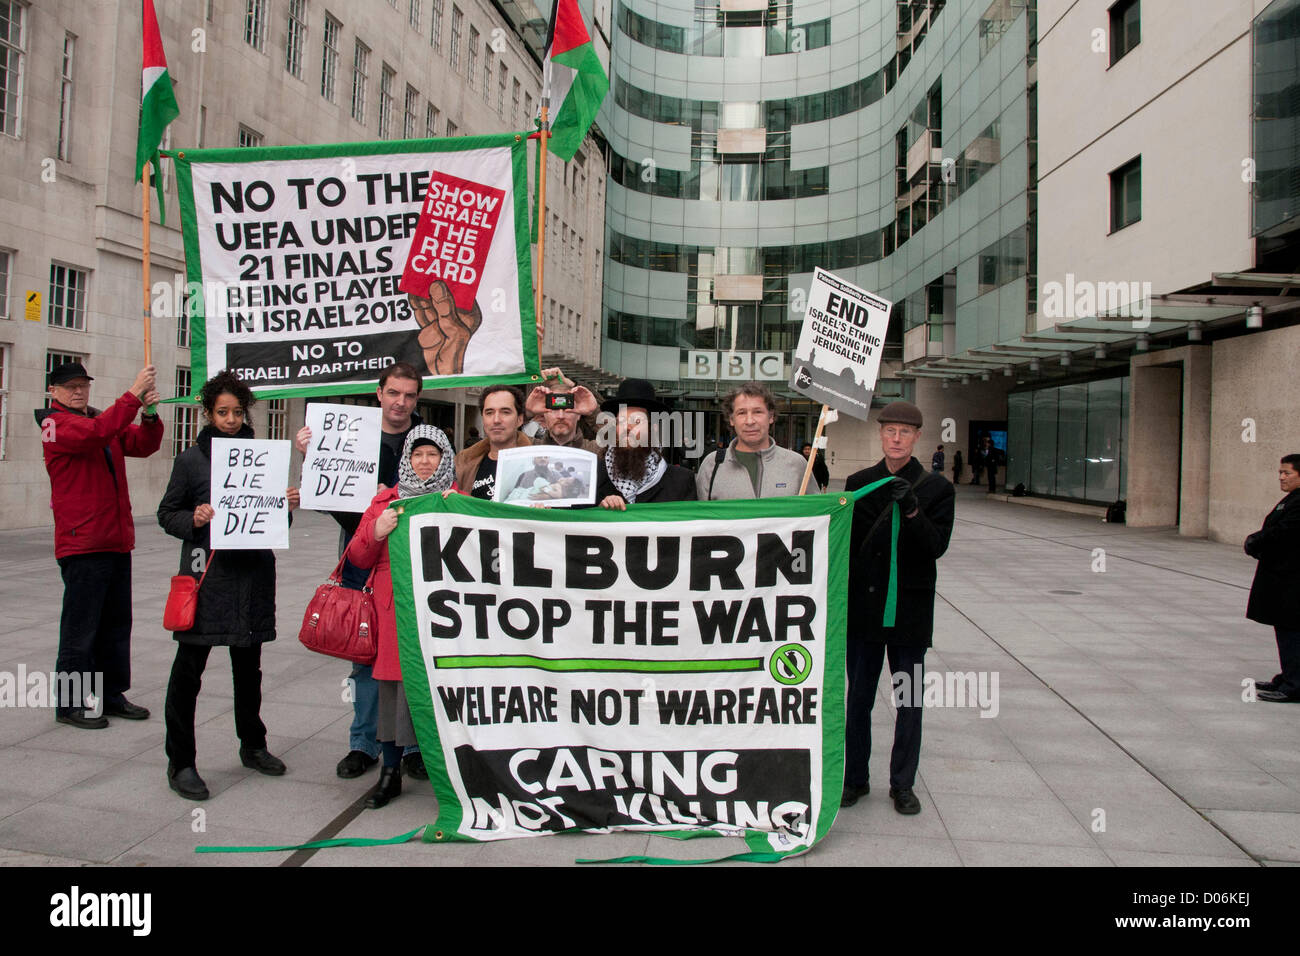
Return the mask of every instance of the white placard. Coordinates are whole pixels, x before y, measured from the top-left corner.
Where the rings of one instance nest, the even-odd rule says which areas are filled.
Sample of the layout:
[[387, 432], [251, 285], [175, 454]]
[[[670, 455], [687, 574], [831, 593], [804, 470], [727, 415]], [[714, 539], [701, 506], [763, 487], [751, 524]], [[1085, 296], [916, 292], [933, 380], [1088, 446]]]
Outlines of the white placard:
[[562, 446], [533, 445], [526, 447], [507, 449], [498, 452], [497, 478], [494, 488], [494, 501], [529, 506], [560, 507], [595, 503], [597, 460], [594, 454], [581, 449]]
[[304, 458], [301, 483], [301, 506], [306, 509], [364, 513], [377, 491], [381, 433], [381, 410], [377, 407], [314, 403], [306, 406], [305, 422], [312, 436]]
[[809, 292], [808, 302], [798, 344], [792, 362], [791, 389], [860, 420], [869, 420], [872, 395], [877, 379], [892, 303], [817, 267]]
[[290, 442], [277, 440], [213, 438], [211, 453], [211, 504], [215, 512], [211, 525], [210, 547], [214, 550], [247, 549], [288, 549], [288, 501]]

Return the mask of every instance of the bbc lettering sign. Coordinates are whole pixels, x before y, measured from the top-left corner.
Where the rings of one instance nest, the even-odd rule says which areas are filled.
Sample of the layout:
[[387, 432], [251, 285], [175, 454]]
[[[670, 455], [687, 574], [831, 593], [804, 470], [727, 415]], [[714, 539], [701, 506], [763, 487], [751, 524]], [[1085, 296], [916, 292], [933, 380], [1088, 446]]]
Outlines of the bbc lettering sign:
[[726, 381], [781, 381], [785, 379], [784, 352], [772, 352], [726, 351], [722, 352], [691, 350], [687, 353], [686, 378], [695, 380]]

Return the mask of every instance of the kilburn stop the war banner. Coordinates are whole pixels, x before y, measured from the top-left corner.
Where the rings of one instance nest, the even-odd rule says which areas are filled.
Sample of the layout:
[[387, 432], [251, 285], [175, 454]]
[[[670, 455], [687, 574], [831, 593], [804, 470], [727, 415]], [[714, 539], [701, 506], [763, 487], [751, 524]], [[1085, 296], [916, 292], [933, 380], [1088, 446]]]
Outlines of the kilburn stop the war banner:
[[538, 369], [527, 225], [525, 142], [517, 133], [457, 139], [221, 150], [186, 150], [173, 153], [179, 185], [193, 328], [193, 382], [200, 383], [217, 370], [230, 368], [263, 396], [289, 396], [370, 391], [384, 367], [399, 360], [411, 363], [436, 387], [528, 380]]
[[412, 717], [439, 801], [439, 817], [425, 831], [425, 840], [491, 840], [577, 830], [674, 832], [704, 829], [745, 836], [752, 852], [771, 859], [808, 849], [832, 824], [842, 789], [845, 595], [851, 500], [832, 497], [631, 506], [628, 511], [507, 509], [464, 496], [430, 496], [400, 502], [401, 522], [389, 539], [402, 670]]

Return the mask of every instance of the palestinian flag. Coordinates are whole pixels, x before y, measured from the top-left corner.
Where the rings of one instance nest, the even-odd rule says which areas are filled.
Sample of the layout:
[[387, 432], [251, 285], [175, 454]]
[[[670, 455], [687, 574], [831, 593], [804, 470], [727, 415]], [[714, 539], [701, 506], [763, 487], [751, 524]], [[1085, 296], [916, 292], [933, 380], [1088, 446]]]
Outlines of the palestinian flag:
[[609, 81], [595, 51], [576, 0], [554, 0], [543, 66], [543, 88], [550, 93], [551, 134], [547, 149], [566, 162], [572, 160], [586, 135], [609, 88]]
[[137, 147], [135, 182], [141, 182], [146, 162], [152, 164], [160, 214], [163, 207], [163, 200], [158, 152], [166, 126], [180, 114], [168, 72], [156, 15], [152, 0], [143, 0], [142, 89], [142, 98]]

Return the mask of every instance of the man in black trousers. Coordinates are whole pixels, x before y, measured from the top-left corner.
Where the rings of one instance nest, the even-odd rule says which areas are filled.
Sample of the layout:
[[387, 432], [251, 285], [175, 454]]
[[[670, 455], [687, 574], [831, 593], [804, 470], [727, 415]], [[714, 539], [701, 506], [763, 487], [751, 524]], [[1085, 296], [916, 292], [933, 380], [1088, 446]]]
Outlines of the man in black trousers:
[[[922, 412], [910, 402], [896, 401], [883, 408], [878, 419], [884, 457], [878, 463], [847, 478], [846, 492], [892, 476], [893, 480], [861, 498], [855, 506], [851, 542], [847, 652], [849, 694], [846, 727], [846, 767], [841, 805], [848, 808], [869, 792], [870, 724], [881, 668], [887, 655], [894, 684], [900, 685], [895, 700], [898, 705], [890, 765], [890, 796], [899, 814], [918, 814], [922, 806], [913, 791], [918, 766], [921, 739], [924, 656], [932, 641], [937, 559], [946, 552], [953, 527], [955, 490], [941, 473], [926, 471], [912, 453], [922, 427]], [[896, 618], [892, 628], [883, 624], [890, 574], [892, 506], [897, 501], [901, 518], [897, 553]]]
[[1300, 591], [1296, 585], [1300, 577], [1300, 454], [1289, 454], [1281, 459], [1278, 472], [1280, 488], [1286, 495], [1266, 517], [1261, 529], [1246, 538], [1245, 552], [1259, 561], [1249, 597], [1247, 618], [1274, 627], [1281, 671], [1269, 681], [1256, 681], [1257, 699], [1270, 702], [1300, 702]]

